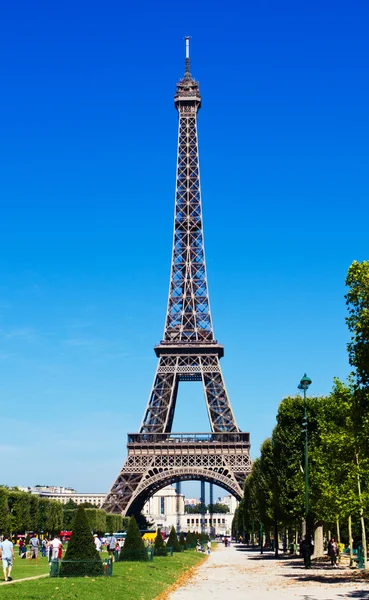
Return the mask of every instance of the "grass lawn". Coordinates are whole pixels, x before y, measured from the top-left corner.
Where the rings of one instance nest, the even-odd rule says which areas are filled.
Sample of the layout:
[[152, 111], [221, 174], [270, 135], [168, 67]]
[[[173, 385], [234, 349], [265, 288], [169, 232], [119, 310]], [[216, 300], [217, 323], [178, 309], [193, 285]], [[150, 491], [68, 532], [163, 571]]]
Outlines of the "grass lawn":
[[[15, 559], [13, 564], [12, 575], [13, 579], [18, 579], [40, 575], [49, 572], [49, 567], [48, 562], [46, 556], [45, 558], [39, 557], [39, 563], [37, 567], [34, 559], [30, 564], [29, 559], [21, 559], [15, 551]], [[4, 581], [2, 569], [2, 564], [0, 560], [0, 582]]]
[[[153, 561], [145, 563], [129, 562], [120, 562], [113, 564], [113, 577], [85, 578], [47, 578], [4, 586], [0, 586], [0, 597], [9, 600], [21, 599], [26, 600], [99, 600], [106, 598], [117, 600], [123, 598], [127, 600], [152, 600], [176, 581], [183, 573], [203, 560], [205, 556], [192, 550], [180, 553], [176, 553], [171, 557], [155, 557]], [[36, 567], [33, 567], [31, 575], [36, 574]], [[19, 577], [14, 568], [14, 579]], [[41, 573], [44, 565], [38, 567]]]

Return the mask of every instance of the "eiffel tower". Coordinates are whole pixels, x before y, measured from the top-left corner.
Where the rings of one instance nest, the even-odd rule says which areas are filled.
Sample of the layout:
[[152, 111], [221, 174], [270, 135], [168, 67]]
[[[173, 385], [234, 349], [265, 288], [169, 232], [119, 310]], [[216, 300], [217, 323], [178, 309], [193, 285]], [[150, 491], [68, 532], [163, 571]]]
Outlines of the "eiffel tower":
[[[197, 115], [201, 105], [199, 86], [190, 73], [189, 38], [186, 38], [185, 75], [177, 84], [174, 100], [179, 117], [175, 218], [169, 298], [163, 339], [154, 349], [159, 360], [152, 388], [139, 433], [128, 434], [128, 456], [116, 480], [107, 495], [103, 506], [105, 510], [126, 515], [139, 513], [147, 500], [158, 490], [171, 483], [186, 480], [201, 480], [216, 484], [240, 499], [244, 479], [251, 469], [249, 433], [241, 432], [237, 425], [225, 387], [219, 360], [224, 355], [224, 348], [214, 338], [207, 283], [203, 233], [197, 128]], [[206, 400], [211, 433], [171, 433], [179, 382], [202, 381]]]

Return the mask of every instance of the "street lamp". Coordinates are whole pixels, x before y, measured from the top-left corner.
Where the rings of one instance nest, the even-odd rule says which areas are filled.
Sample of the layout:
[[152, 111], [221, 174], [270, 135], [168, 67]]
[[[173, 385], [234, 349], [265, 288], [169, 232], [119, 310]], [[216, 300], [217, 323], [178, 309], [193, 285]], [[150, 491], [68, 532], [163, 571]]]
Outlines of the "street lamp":
[[298, 390], [303, 390], [304, 394], [304, 409], [303, 426], [303, 430], [305, 434], [305, 522], [306, 526], [305, 547], [305, 567], [310, 567], [310, 541], [308, 533], [309, 505], [309, 487], [308, 456], [308, 422], [307, 413], [306, 396], [306, 392], [312, 381], [305, 373], [300, 382], [298, 386]]

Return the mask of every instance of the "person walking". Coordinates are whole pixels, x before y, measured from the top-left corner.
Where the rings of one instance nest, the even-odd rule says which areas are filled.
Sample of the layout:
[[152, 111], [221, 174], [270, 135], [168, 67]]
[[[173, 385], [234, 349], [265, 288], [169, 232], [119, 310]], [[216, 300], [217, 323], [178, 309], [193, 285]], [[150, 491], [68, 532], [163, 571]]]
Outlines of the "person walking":
[[94, 541], [96, 549], [100, 554], [101, 548], [101, 541], [97, 534], [94, 534]]
[[52, 541], [51, 540], [52, 554], [51, 556], [52, 560], [57, 560], [59, 556], [59, 552], [61, 547], [62, 549], [62, 544], [60, 539], [59, 536], [56, 535]]
[[207, 545], [207, 552], [209, 556], [211, 552], [211, 544], [210, 540], [208, 540]]
[[33, 533], [31, 538], [30, 539], [30, 556], [29, 560], [31, 564], [33, 557], [36, 561], [36, 567], [38, 564], [38, 559], [39, 545], [40, 543], [36, 533]]
[[13, 563], [15, 559], [14, 554], [14, 548], [13, 543], [9, 540], [9, 536], [5, 534], [4, 539], [0, 544], [1, 558], [2, 560], [4, 577], [5, 581], [11, 581], [12, 579], [11, 574]]
[[110, 532], [110, 534], [107, 538], [107, 549], [109, 556], [114, 556], [115, 549], [116, 545], [116, 539], [112, 532]]
[[41, 547], [42, 557], [46, 557], [47, 549], [47, 541], [45, 538], [42, 540]]
[[332, 537], [328, 544], [328, 556], [330, 557], [331, 565], [332, 567], [337, 568], [337, 558], [339, 553], [338, 549], [338, 545], [333, 537]]

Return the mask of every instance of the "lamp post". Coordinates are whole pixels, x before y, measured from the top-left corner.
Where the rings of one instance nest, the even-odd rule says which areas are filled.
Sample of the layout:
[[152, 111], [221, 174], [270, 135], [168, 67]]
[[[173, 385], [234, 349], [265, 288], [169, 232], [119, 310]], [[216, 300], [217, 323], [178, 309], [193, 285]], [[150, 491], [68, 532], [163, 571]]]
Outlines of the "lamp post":
[[308, 466], [309, 468], [308, 453], [308, 421], [307, 414], [306, 393], [308, 388], [312, 382], [305, 372], [298, 386], [298, 390], [303, 390], [304, 394], [304, 406], [303, 429], [305, 436], [305, 470], [304, 468], [305, 476], [305, 522], [306, 526], [305, 547], [305, 567], [310, 568], [310, 537], [308, 534], [309, 512], [309, 473]]

